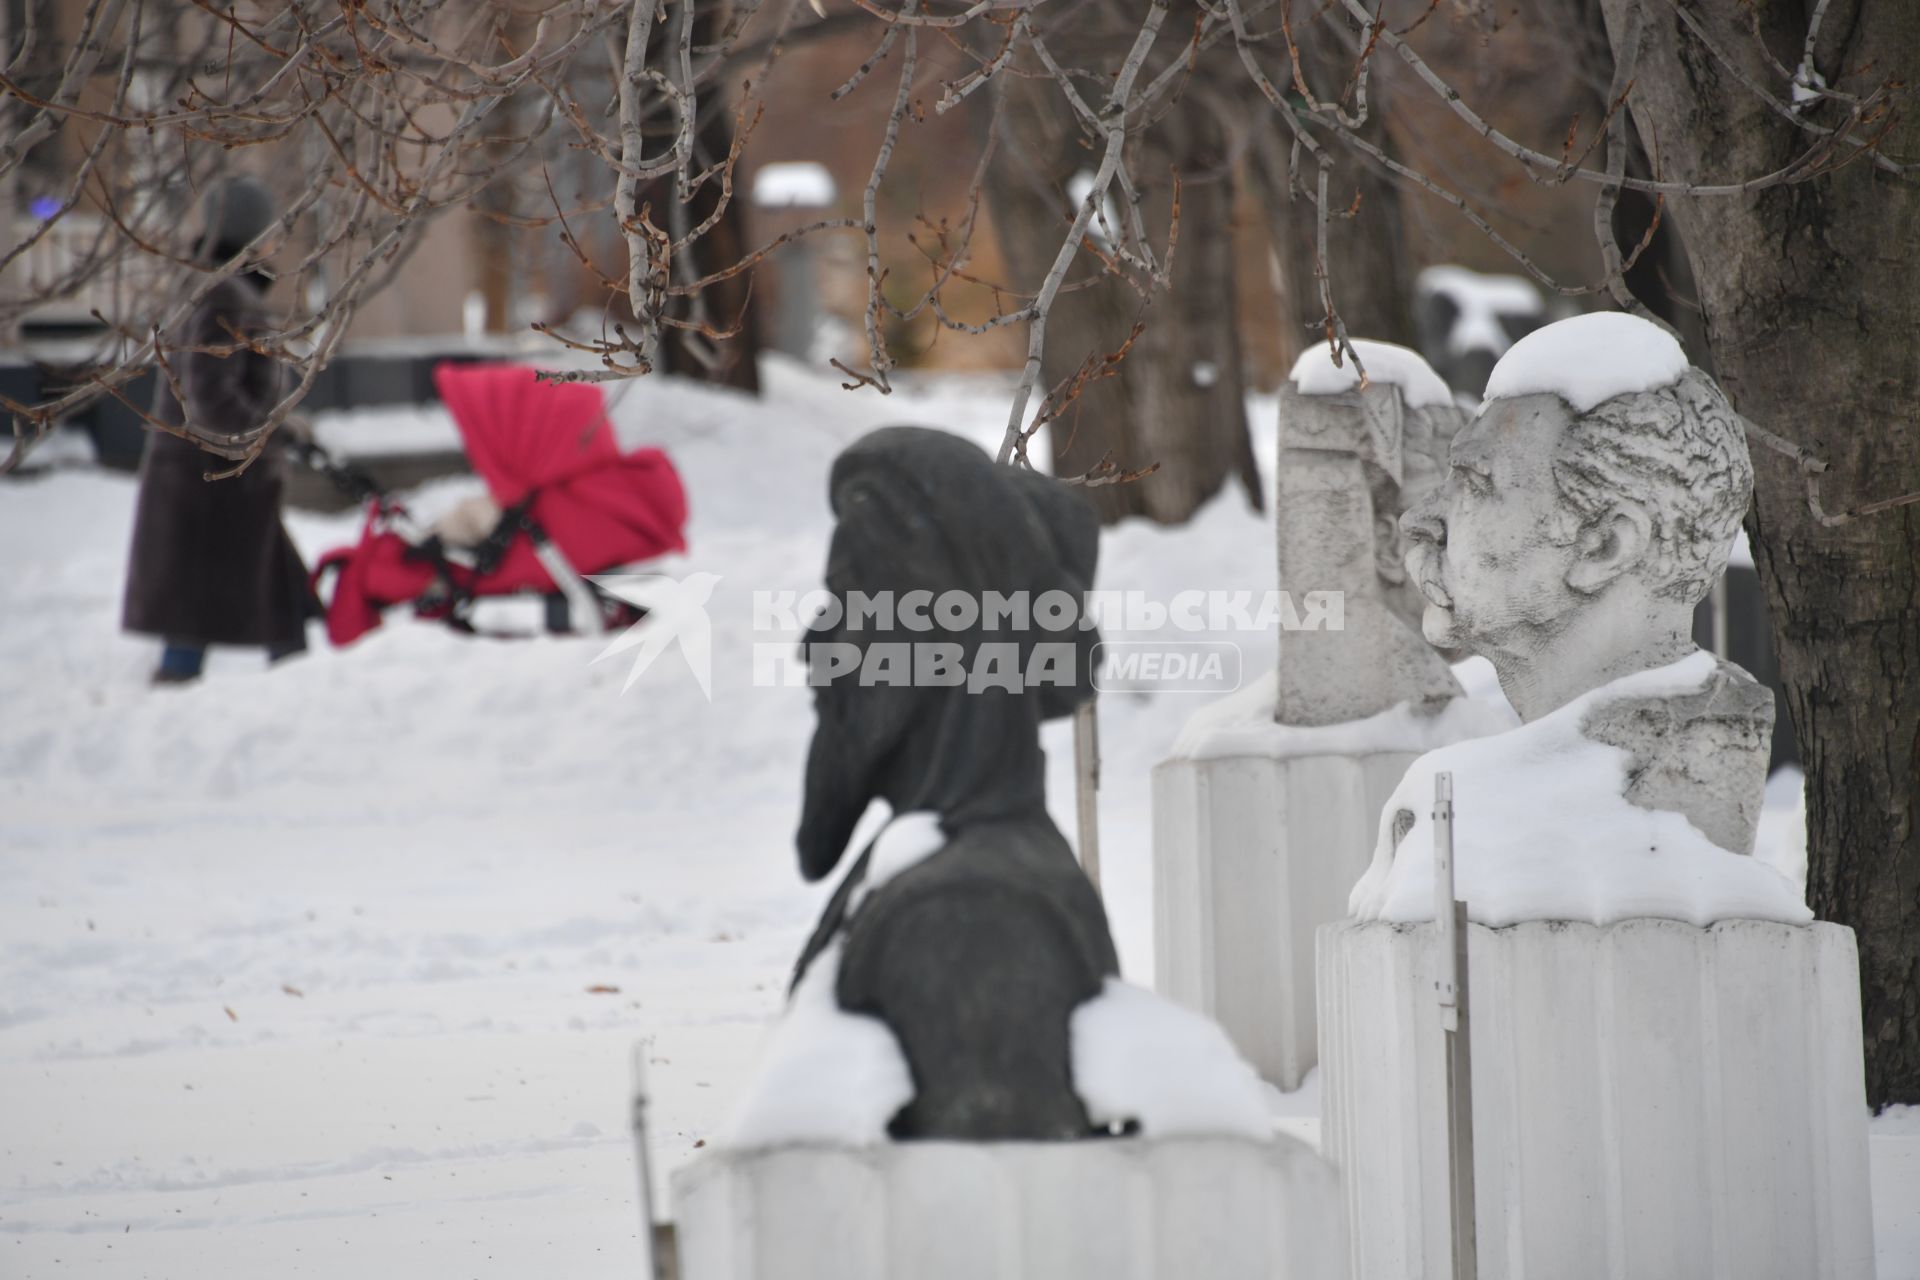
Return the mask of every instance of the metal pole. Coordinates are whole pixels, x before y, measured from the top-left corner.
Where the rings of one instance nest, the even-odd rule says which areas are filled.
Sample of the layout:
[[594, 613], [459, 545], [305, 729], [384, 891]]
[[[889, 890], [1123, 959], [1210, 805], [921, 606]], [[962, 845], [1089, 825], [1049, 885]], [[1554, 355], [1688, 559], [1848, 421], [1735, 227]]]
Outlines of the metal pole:
[[1435, 915], [1439, 974], [1436, 984], [1446, 1045], [1447, 1101], [1450, 1213], [1454, 1280], [1476, 1280], [1477, 1262], [1467, 941], [1469, 933], [1466, 905], [1455, 898], [1452, 777], [1448, 771], [1435, 776], [1435, 805], [1433, 813], [1435, 880]]
[[1724, 661], [1729, 659], [1730, 602], [1728, 576], [1724, 571], [1713, 584], [1710, 595], [1713, 652]]
[[1078, 840], [1082, 867], [1097, 892], [1100, 888], [1100, 871], [1097, 797], [1100, 766], [1096, 701], [1091, 698], [1079, 707], [1074, 716], [1074, 744]]
[[569, 624], [575, 634], [591, 637], [604, 635], [606, 628], [599, 602], [592, 590], [541, 527], [528, 522], [527, 527], [537, 559], [547, 571], [569, 606]]
[[646, 1120], [648, 1097], [646, 1069], [649, 1042], [641, 1041], [633, 1046], [630, 1073], [631, 1085], [630, 1118], [638, 1174], [643, 1250], [646, 1262], [644, 1280], [672, 1280], [677, 1271], [676, 1258], [662, 1256], [665, 1237], [670, 1240], [670, 1229], [656, 1229], [652, 1198], [651, 1166]]

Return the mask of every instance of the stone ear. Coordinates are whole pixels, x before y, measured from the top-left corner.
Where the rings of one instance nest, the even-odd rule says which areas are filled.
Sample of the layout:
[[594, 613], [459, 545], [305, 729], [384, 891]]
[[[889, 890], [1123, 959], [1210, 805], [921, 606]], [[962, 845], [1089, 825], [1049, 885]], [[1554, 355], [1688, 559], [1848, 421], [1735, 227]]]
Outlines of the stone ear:
[[1376, 574], [1385, 582], [1397, 586], [1406, 581], [1407, 573], [1404, 562], [1405, 544], [1398, 517], [1390, 511], [1376, 507], [1373, 518]]
[[1571, 589], [1587, 594], [1597, 593], [1645, 559], [1653, 539], [1652, 521], [1644, 509], [1633, 503], [1620, 503], [1582, 530], [1576, 542], [1576, 559], [1567, 572], [1567, 584]]

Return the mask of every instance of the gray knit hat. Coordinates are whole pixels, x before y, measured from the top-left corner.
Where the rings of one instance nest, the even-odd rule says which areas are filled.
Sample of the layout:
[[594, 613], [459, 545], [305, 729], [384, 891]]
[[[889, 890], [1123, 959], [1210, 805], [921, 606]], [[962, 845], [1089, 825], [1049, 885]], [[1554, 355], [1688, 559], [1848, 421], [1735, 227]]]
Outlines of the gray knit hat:
[[268, 189], [258, 180], [248, 175], [233, 175], [222, 179], [207, 191], [202, 202], [202, 232], [198, 243], [203, 257], [218, 254], [224, 258], [244, 247], [270, 226], [275, 217], [274, 203]]

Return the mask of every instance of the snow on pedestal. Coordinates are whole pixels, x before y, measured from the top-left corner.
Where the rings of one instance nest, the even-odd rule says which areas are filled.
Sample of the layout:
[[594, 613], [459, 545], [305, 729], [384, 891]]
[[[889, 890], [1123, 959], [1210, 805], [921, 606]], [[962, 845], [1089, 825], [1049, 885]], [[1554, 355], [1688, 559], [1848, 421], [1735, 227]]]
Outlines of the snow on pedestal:
[[[1752, 689], [1752, 679], [1698, 650], [1673, 663], [1612, 681], [1517, 729], [1431, 751], [1411, 766], [1383, 808], [1367, 873], [1353, 888], [1348, 909], [1355, 918], [1410, 923], [1432, 919], [1434, 898], [1431, 815], [1436, 774], [1451, 773], [1459, 816], [1456, 897], [1468, 903], [1474, 920], [1494, 927], [1526, 920], [1585, 920], [1598, 924], [1639, 917], [1673, 918], [1702, 925], [1734, 917], [1803, 925], [1813, 919], [1798, 888], [1775, 868], [1750, 855], [1754, 825], [1762, 800], [1764, 737], [1747, 734], [1754, 792], [1746, 804], [1727, 800], [1748, 780], [1738, 769], [1740, 739], [1704, 737], [1669, 745], [1689, 707], [1705, 703], [1713, 723], [1732, 716], [1728, 671]], [[1687, 815], [1630, 799], [1656, 772], [1648, 762], [1663, 762], [1671, 773], [1680, 746], [1712, 751], [1709, 759], [1688, 759], [1682, 777], [1707, 799], [1693, 797], [1698, 823], [1723, 826], [1742, 853], [1716, 843]], [[1590, 736], [1595, 726], [1625, 719], [1641, 733], [1619, 744]]]
[[1669, 733], [1701, 688], [1720, 688], [1721, 668], [1701, 653], [1611, 682], [1513, 731], [1432, 751], [1414, 763], [1383, 812], [1373, 866], [1352, 892], [1352, 920], [1322, 928], [1318, 941], [1324, 1150], [1343, 1170], [1357, 1276], [1439, 1280], [1450, 1275], [1446, 1063], [1436, 986], [1431, 810], [1437, 773], [1453, 775], [1455, 889], [1470, 911], [1468, 984], [1480, 1278], [1737, 1277], [1741, 1280], [1852, 1280], [1873, 1275], [1858, 967], [1852, 931], [1812, 920], [1795, 886], [1769, 864], [1717, 845], [1681, 814], [1631, 803], [1634, 751], [1587, 736], [1624, 706], [1666, 708], [1652, 720]]
[[1285, 1276], [1308, 1280], [1344, 1280], [1347, 1261], [1339, 1182], [1331, 1166], [1303, 1143], [1274, 1133], [1260, 1082], [1216, 1025], [1145, 990], [1115, 979], [1073, 1012], [1070, 1031], [1073, 1083], [1095, 1128], [1138, 1135], [1052, 1142], [889, 1141], [886, 1120], [913, 1096], [904, 1060], [883, 1022], [840, 1010], [833, 1001], [835, 949], [811, 966], [772, 1036], [761, 1075], [721, 1147], [677, 1173], [671, 1181], [683, 1280], [972, 1280], [985, 1276], [1038, 1280], [1120, 1280], [1172, 1276]]
[[1382, 806], [1418, 753], [1443, 743], [1505, 729], [1515, 722], [1502, 702], [1458, 698], [1437, 715], [1422, 715], [1403, 705], [1363, 721], [1309, 728], [1279, 725], [1272, 719], [1275, 683], [1270, 675], [1197, 715], [1153, 777], [1155, 987], [1163, 994], [1216, 1020], [1261, 1075], [1283, 1090], [1296, 1089], [1317, 1060], [1313, 935], [1318, 926], [1344, 918], [1350, 889], [1369, 865]]
[[1285, 1276], [1293, 1280], [1338, 1280], [1348, 1273], [1339, 1189], [1332, 1169], [1305, 1145], [1288, 1138], [1185, 1137], [1022, 1143], [903, 1142], [864, 1148], [794, 1147], [713, 1153], [678, 1172], [672, 1183], [681, 1276], [686, 1280], [1060, 1280], [1149, 1280], [1172, 1276]]
[[[1853, 1280], [1874, 1275], [1856, 950], [1850, 929], [1735, 919], [1703, 927], [1675, 920], [1631, 919], [1604, 926], [1553, 921], [1468, 929], [1479, 1274], [1482, 1280], [1685, 1277], [1736, 1280]], [[1320, 931], [1323, 1151], [1343, 1170], [1355, 1277], [1442, 1280], [1450, 1274], [1444, 1045], [1432, 979], [1434, 926], [1349, 921]]]

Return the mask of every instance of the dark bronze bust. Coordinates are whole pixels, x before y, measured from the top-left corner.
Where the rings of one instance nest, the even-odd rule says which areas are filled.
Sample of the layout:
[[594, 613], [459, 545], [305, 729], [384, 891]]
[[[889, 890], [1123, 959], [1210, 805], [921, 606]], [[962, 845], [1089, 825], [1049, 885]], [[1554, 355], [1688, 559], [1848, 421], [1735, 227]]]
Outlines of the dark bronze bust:
[[[1085, 1136], [1092, 1127], [1072, 1084], [1068, 1018], [1118, 967], [1100, 900], [1046, 811], [1040, 725], [1092, 696], [1093, 629], [1079, 626], [1078, 612], [1096, 567], [1099, 528], [1091, 507], [1069, 487], [1033, 472], [997, 465], [972, 443], [929, 428], [893, 427], [871, 432], [839, 455], [830, 477], [835, 518], [826, 583], [837, 604], [810, 629], [805, 646], [815, 677], [818, 723], [810, 748], [797, 853], [806, 879], [818, 880], [836, 868], [869, 801], [883, 798], [896, 814], [935, 814], [944, 845], [875, 887], [866, 884], [872, 847], [864, 851], [829, 903], [797, 966], [796, 979], [826, 946], [844, 945], [835, 992], [841, 1008], [885, 1021], [906, 1056], [917, 1094], [889, 1126], [895, 1137], [1055, 1139]], [[963, 672], [1016, 678], [865, 680], [854, 670], [822, 682], [823, 654], [870, 653], [877, 644], [913, 655], [914, 676], [926, 676], [933, 645]], [[968, 616], [962, 599], [1040, 602], [1073, 602], [1072, 626], [1046, 625], [1038, 608]], [[845, 607], [878, 598], [907, 606], [878, 612]], [[1048, 673], [1038, 684], [1017, 679], [1038, 666]]]

